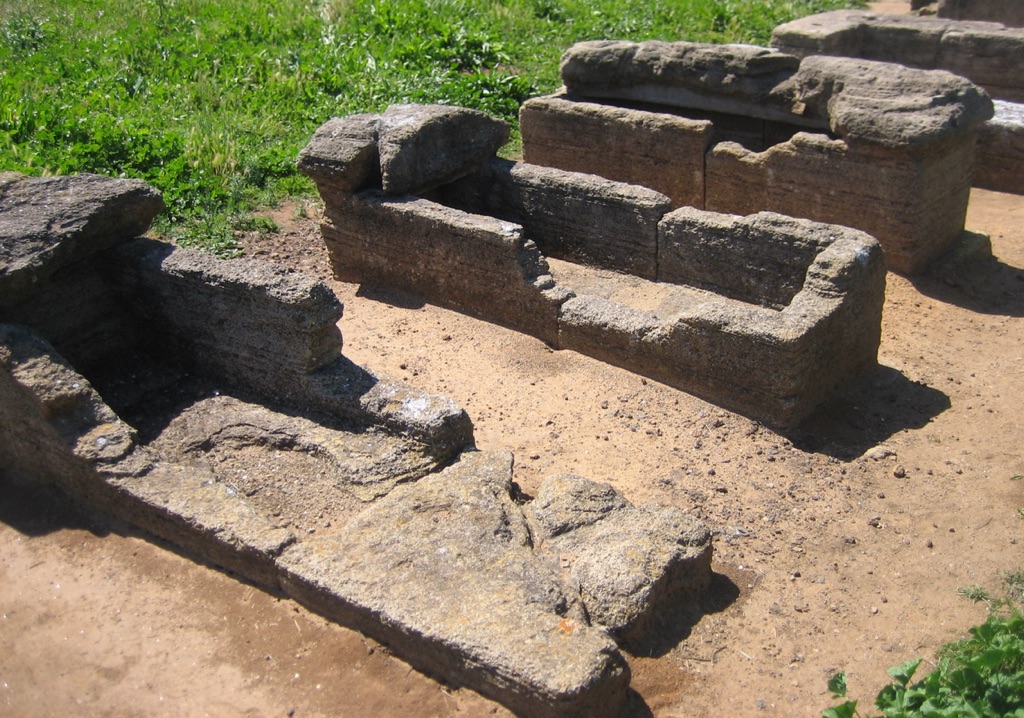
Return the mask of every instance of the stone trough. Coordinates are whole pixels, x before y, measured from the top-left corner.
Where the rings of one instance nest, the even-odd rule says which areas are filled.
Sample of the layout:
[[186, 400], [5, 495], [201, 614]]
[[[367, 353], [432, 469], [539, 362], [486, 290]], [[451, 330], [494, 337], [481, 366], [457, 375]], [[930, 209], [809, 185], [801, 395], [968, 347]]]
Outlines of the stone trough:
[[[946, 70], [971, 80], [995, 98], [995, 117], [980, 128], [974, 186], [1005, 192], [1024, 194], [1024, 108], [1024, 28], [995, 23], [906, 15], [892, 15], [856, 10], [841, 10], [806, 17], [777, 27], [773, 32], [772, 45], [784, 52], [803, 57], [811, 55], [830, 55], [890, 62], [917, 68]], [[1024, 3], [1001, 3], [1009, 16], [1016, 14], [1018, 26], [1024, 16]], [[956, 3], [946, 3], [946, 14], [952, 17], [962, 16], [970, 11], [969, 2], [958, 9]], [[991, 16], [994, 9], [977, 5], [978, 14]]]
[[685, 608], [710, 579], [711, 542], [708, 530], [681, 510], [632, 505], [611, 487], [574, 476], [556, 475], [543, 482], [536, 501], [526, 502], [513, 482], [511, 454], [475, 452], [470, 419], [453, 401], [375, 376], [341, 356], [340, 304], [326, 284], [270, 264], [247, 260], [223, 260], [140, 237], [163, 204], [158, 194], [140, 182], [87, 176], [33, 179], [7, 174], [0, 181], [0, 473], [48, 481], [91, 504], [271, 591], [290, 596], [322, 614], [386, 643], [412, 665], [442, 680], [471, 687], [525, 716], [617, 716], [628, 699], [629, 665], [621, 650], [649, 642], [662, 617]]
[[978, 125], [992, 116], [991, 100], [972, 83], [945, 72], [913, 70], [885, 63], [819, 56], [804, 58], [753, 46], [651, 42], [639, 43], [596, 41], [576, 44], [563, 55], [561, 70], [565, 89], [559, 94], [527, 101], [520, 110], [524, 157], [530, 163], [597, 175], [654, 188], [670, 197], [674, 205], [745, 215], [765, 211], [854, 227], [874, 236], [882, 244], [889, 269], [906, 274], [919, 273], [963, 237]]
[[389, 156], [396, 143], [391, 127], [415, 139], [417, 126], [447, 125], [447, 133], [435, 133], [429, 151], [445, 156], [448, 144], [464, 147], [474, 128], [488, 127], [481, 113], [457, 108], [398, 106], [381, 115], [334, 119], [322, 126], [301, 155], [299, 166], [315, 179], [325, 203], [324, 237], [337, 278], [401, 288], [430, 300], [537, 336], [554, 347], [579, 351], [651, 377], [777, 427], [794, 427], [839, 385], [876, 363], [886, 271], [878, 243], [860, 231], [765, 213], [743, 218], [688, 208], [673, 210], [670, 198], [654, 190], [586, 174], [497, 159], [492, 155], [506, 137], [503, 123], [493, 119], [474, 161], [464, 158], [460, 180], [447, 168], [433, 178], [422, 170], [399, 186], [419, 186], [420, 195], [387, 192], [380, 178], [396, 175]]

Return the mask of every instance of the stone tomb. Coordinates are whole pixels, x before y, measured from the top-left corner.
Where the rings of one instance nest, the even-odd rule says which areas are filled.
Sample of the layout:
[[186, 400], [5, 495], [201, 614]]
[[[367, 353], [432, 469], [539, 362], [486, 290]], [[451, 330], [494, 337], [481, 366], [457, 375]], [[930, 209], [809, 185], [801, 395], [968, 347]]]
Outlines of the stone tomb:
[[945, 72], [912, 70], [890, 64], [831, 57], [800, 58], [765, 48], [687, 43], [594, 41], [577, 44], [564, 53], [561, 70], [565, 88], [559, 95], [526, 101], [521, 111], [524, 158], [530, 163], [595, 174], [657, 189], [670, 197], [674, 205], [745, 215], [764, 210], [858, 228], [875, 237], [883, 245], [889, 269], [908, 274], [920, 272], [963, 235], [978, 126], [992, 115], [992, 105], [985, 93], [969, 82]]
[[710, 580], [711, 541], [708, 529], [679, 509], [632, 505], [610, 486], [567, 475], [552, 476], [541, 485], [537, 501], [526, 503], [513, 482], [511, 454], [475, 452], [470, 418], [453, 401], [380, 378], [344, 359], [338, 323], [343, 307], [324, 283], [267, 263], [219, 259], [140, 237], [162, 205], [159, 194], [141, 182], [84, 176], [32, 179], [7, 173], [0, 180], [0, 475], [51, 481], [70, 494], [256, 583], [382, 641], [417, 668], [444, 681], [471, 687], [525, 716], [614, 718], [629, 698], [630, 667], [620, 649], [642, 646]]
[[[1024, 28], [1010, 28], [996, 23], [960, 21], [907, 15], [889, 15], [850, 9], [814, 15], [779, 26], [773, 33], [772, 44], [784, 52], [800, 56], [815, 55], [833, 55], [885, 61], [926, 69], [944, 69], [967, 78], [983, 88], [996, 100], [994, 118], [982, 126], [979, 133], [974, 185], [992, 190], [1024, 194], [1024, 104]], [[1024, 3], [1005, 3], [1006, 7], [1015, 7], [1024, 14]]]
[[983, 21], [999, 23], [1011, 27], [1024, 27], [1024, 4], [1014, 0], [939, 0], [935, 2], [931, 0], [911, 0], [911, 9], [927, 11], [928, 7], [934, 5], [934, 10], [938, 17], [959, 20], [966, 20]]
[[[586, 174], [502, 160], [485, 151], [464, 165], [463, 178], [453, 181], [447, 171], [434, 182], [422, 175], [423, 196], [387, 193], [380, 185], [387, 159], [372, 160], [377, 145], [390, 145], [388, 113], [414, 113], [408, 106], [389, 110], [375, 124], [366, 116], [331, 120], [319, 129], [300, 157], [299, 166], [315, 179], [326, 204], [322, 231], [338, 278], [401, 288], [430, 300], [537, 336], [554, 347], [579, 351], [651, 377], [776, 427], [793, 427], [842, 383], [876, 363], [886, 271], [878, 243], [860, 231], [767, 213], [742, 218], [683, 207], [673, 212], [671, 199], [653, 190]], [[467, 133], [463, 120], [480, 114], [470, 110], [437, 107], [423, 109], [423, 123], [448, 122], [450, 142], [462, 143]], [[406, 133], [414, 123], [400, 123]]]

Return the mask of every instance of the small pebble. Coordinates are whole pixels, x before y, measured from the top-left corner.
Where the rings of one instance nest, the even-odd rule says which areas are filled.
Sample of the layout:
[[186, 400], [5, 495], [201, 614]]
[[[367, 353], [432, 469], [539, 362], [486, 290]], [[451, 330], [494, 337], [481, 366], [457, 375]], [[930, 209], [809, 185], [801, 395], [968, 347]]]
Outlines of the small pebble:
[[897, 466], [892, 473], [895, 478], [904, 478], [906, 475], [905, 467], [901, 466]]

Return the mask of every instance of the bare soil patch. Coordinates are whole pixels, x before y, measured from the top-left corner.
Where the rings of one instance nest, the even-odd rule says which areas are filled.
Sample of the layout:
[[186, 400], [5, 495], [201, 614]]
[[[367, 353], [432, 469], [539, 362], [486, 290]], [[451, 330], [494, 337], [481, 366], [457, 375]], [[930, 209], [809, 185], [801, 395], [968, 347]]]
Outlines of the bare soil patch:
[[[389, 376], [457, 399], [474, 419], [478, 447], [516, 452], [516, 480], [530, 494], [548, 474], [566, 471], [612, 483], [632, 501], [677, 505], [704, 518], [715, 531], [715, 583], [696, 625], [667, 623], [664, 641], [632, 660], [634, 686], [645, 701], [635, 715], [816, 716], [829, 701], [824, 683], [835, 669], [847, 669], [852, 692], [871, 698], [886, 680], [885, 668], [916, 656], [932, 659], [936, 648], [984, 618], [985, 609], [958, 596], [957, 589], [974, 583], [998, 590], [1003, 570], [1020, 568], [1024, 497], [1024, 456], [1020, 445], [1024, 346], [1024, 197], [973, 191], [968, 228], [991, 235], [995, 258], [910, 280], [889, 274], [879, 371], [834, 399], [787, 437], [693, 397], [569, 351], [554, 352], [542, 342], [387, 290], [332, 282], [347, 309], [341, 324], [347, 357]], [[0, 490], [0, 710], [11, 716], [445, 716], [508, 715], [504, 709], [468, 691], [443, 686], [411, 670], [379, 645], [237, 580], [24, 481], [10, 480]], [[314, 217], [287, 207], [274, 213], [280, 232], [246, 238], [247, 253], [331, 279]], [[244, 452], [232, 458], [231, 471], [243, 472]]]

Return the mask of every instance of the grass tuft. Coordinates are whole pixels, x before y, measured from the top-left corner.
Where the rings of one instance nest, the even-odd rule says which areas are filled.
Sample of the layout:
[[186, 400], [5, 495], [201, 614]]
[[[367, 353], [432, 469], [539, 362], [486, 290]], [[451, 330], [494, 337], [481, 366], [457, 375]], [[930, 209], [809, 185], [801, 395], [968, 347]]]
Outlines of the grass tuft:
[[181, 239], [220, 253], [233, 252], [231, 236], [238, 216], [290, 195], [310, 196], [314, 186], [294, 169], [295, 158], [316, 128], [332, 116], [381, 110], [396, 102], [460, 104], [486, 111], [510, 121], [516, 138], [518, 108], [523, 100], [559, 87], [558, 61], [565, 48], [580, 40], [612, 38], [766, 43], [775, 24], [826, 9], [863, 5], [853, 0], [503, 0], [123, 0], [3, 0], [0, 7], [0, 169], [39, 175], [87, 172], [141, 178], [163, 191], [168, 210], [161, 227]]

